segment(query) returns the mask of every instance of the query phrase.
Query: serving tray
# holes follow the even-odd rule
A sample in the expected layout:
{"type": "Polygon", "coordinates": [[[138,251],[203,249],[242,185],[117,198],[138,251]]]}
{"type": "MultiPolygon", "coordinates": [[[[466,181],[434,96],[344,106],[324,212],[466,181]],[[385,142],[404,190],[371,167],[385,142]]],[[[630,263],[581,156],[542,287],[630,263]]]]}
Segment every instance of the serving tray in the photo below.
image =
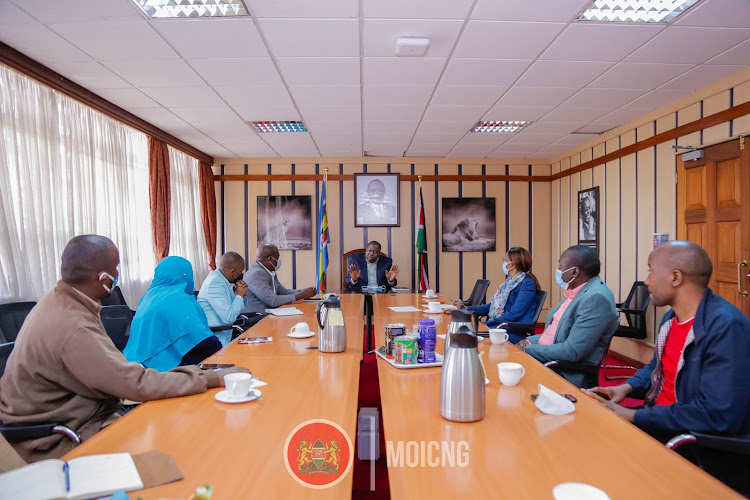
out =
{"type": "Polygon", "coordinates": [[[435,353],[436,361],[432,363],[403,364],[396,364],[394,359],[386,357],[385,351],[385,347],[383,345],[374,351],[377,355],[396,368],[401,369],[412,369],[432,367],[438,367],[443,365],[443,361],[444,357],[443,354],[435,353]]]}

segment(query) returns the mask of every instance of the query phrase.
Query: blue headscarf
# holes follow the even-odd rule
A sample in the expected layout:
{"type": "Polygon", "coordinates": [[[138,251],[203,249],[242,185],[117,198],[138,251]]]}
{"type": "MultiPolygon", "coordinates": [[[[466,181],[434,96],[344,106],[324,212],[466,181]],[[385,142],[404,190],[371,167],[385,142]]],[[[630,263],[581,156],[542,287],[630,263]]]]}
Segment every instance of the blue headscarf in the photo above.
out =
{"type": "Polygon", "coordinates": [[[162,260],[156,267],[153,282],[141,300],[131,326],[130,336],[126,347],[123,352],[127,359],[162,372],[178,367],[185,354],[203,340],[213,335],[209,328],[205,314],[192,293],[194,288],[193,273],[191,263],[182,257],[171,256],[162,260]]]}

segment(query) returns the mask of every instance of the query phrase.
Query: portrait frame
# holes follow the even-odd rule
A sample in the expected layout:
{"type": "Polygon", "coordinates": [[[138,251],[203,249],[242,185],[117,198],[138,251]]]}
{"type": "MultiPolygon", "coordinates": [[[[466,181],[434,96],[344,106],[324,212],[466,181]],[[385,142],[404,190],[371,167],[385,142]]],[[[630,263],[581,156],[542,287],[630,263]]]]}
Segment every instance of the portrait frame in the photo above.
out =
{"type": "Polygon", "coordinates": [[[441,236],[442,244],[441,248],[443,252],[481,252],[496,251],[497,240],[496,213],[496,199],[492,197],[479,198],[461,197],[442,197],[442,226],[441,236]]]}
{"type": "Polygon", "coordinates": [[[400,173],[354,173],[354,215],[355,227],[400,227],[400,173]],[[380,181],[383,187],[379,188],[377,182],[370,188],[372,181],[380,181]],[[374,198],[379,203],[373,203],[374,198]]]}
{"type": "Polygon", "coordinates": [[[257,244],[266,243],[274,244],[280,250],[312,250],[312,195],[276,195],[274,196],[257,196],[257,244]]]}
{"type": "Polygon", "coordinates": [[[589,246],[599,253],[600,228],[600,205],[599,186],[587,189],[578,191],[578,244],[589,246]]]}

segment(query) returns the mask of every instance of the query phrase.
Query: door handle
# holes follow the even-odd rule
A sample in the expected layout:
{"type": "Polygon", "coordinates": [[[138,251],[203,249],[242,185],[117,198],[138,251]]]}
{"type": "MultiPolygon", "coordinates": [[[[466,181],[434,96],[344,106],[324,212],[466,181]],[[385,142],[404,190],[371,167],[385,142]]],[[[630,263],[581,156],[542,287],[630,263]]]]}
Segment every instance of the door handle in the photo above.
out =
{"type": "Polygon", "coordinates": [[[743,260],[737,264],[737,275],[738,281],[737,285],[739,294],[744,297],[748,296],[748,291],[743,291],[742,288],[742,275],[741,268],[748,265],[748,262],[745,260],[743,260]]]}

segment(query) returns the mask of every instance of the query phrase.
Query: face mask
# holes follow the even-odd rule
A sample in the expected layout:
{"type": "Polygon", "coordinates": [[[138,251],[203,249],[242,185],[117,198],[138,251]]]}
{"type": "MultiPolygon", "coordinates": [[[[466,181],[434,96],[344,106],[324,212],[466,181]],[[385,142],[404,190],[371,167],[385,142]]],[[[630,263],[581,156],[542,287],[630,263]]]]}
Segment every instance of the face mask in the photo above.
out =
{"type": "Polygon", "coordinates": [[[238,276],[230,281],[231,284],[235,284],[241,280],[242,280],[243,276],[242,274],[238,274],[238,276]]]}
{"type": "Polygon", "coordinates": [[[555,278],[557,283],[563,290],[567,290],[570,282],[572,282],[574,278],[572,278],[567,283],[563,280],[562,276],[564,273],[576,268],[576,266],[574,266],[564,271],[557,269],[555,273],[555,278]]]}
{"type": "Polygon", "coordinates": [[[515,265],[514,264],[514,268],[510,269],[509,270],[508,266],[506,262],[503,262],[502,265],[503,271],[505,275],[509,275],[509,271],[515,269],[515,265]]]}
{"type": "Polygon", "coordinates": [[[118,277],[113,277],[109,274],[105,272],[101,272],[98,279],[101,283],[102,286],[108,293],[109,294],[113,293],[114,290],[117,285],[118,277]],[[102,282],[102,278],[109,278],[112,282],[111,288],[107,286],[102,282]]]}
{"type": "MultiPolygon", "coordinates": [[[[276,260],[275,269],[276,270],[278,271],[281,267],[282,263],[282,260],[280,256],[278,259],[274,259],[276,260]]],[[[273,258],[272,256],[271,258],[273,258]]]]}

